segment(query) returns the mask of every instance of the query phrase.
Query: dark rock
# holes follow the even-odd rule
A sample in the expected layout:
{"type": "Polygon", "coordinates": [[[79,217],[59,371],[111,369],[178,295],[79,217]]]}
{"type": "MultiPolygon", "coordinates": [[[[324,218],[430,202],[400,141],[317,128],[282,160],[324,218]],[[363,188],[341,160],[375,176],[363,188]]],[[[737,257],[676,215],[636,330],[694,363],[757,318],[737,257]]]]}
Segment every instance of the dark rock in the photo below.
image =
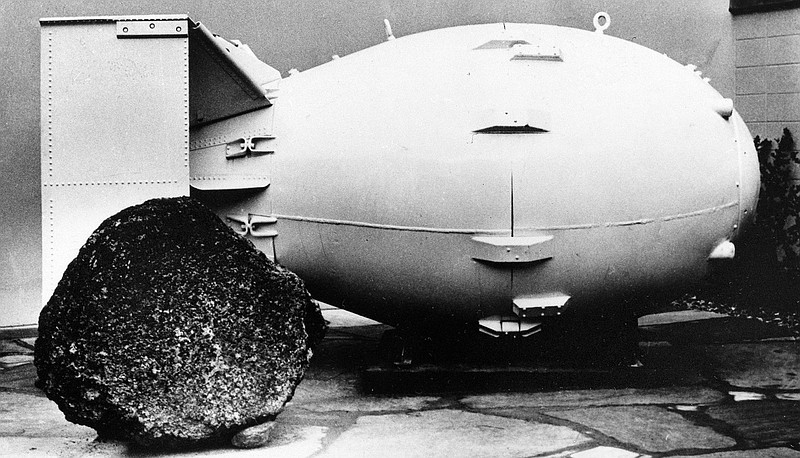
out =
{"type": "Polygon", "coordinates": [[[326,323],[298,277],[269,260],[248,241],[232,232],[220,219],[192,198],[154,199],[125,210],[103,222],[72,261],[46,307],[41,311],[35,357],[39,387],[57,404],[69,421],[95,428],[101,437],[134,441],[145,446],[172,446],[225,442],[243,428],[273,420],[293,394],[308,365],[312,347],[324,336],[326,323]]]}
{"type": "Polygon", "coordinates": [[[243,430],[236,434],[231,440],[231,444],[236,447],[246,449],[262,447],[268,443],[270,439],[270,434],[275,426],[275,422],[267,422],[243,430]]]}

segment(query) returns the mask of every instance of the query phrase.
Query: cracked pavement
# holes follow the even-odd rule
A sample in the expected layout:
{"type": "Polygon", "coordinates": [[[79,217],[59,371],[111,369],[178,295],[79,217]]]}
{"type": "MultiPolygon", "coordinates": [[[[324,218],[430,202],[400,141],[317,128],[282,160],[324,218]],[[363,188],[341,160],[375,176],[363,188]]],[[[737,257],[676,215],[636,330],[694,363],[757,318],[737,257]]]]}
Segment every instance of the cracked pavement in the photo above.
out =
{"type": "MultiPolygon", "coordinates": [[[[575,458],[616,457],[800,457],[800,342],[779,327],[756,321],[699,311],[672,312],[646,316],[639,320],[641,368],[581,369],[502,361],[486,366],[453,363],[425,364],[408,369],[388,369],[379,362],[378,341],[388,327],[326,305],[322,312],[331,325],[292,401],[278,417],[269,443],[261,449],[239,450],[231,447],[153,456],[277,456],[281,457],[424,456],[571,457],[575,458]]],[[[100,442],[92,429],[68,423],[55,405],[33,386],[35,375],[31,353],[32,338],[0,341],[0,456],[149,456],[147,452],[119,442],[100,442]]]]}

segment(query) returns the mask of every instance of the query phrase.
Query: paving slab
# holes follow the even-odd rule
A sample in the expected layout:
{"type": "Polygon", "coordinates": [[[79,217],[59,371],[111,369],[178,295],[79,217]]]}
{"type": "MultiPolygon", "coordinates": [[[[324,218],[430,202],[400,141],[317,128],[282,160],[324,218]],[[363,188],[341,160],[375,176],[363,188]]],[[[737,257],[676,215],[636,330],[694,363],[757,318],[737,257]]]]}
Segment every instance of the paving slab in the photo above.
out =
{"type": "Polygon", "coordinates": [[[614,447],[602,446],[575,453],[569,455],[570,458],[639,458],[644,456],[638,453],[614,447]]]}
{"type": "MultiPolygon", "coordinates": [[[[24,393],[0,392],[0,456],[117,456],[131,452],[129,444],[115,441],[98,441],[96,432],[91,428],[68,422],[55,403],[46,398],[24,393]]],[[[238,457],[261,456],[268,452],[276,456],[306,457],[320,451],[327,428],[318,426],[304,426],[282,425],[276,428],[268,445],[249,455],[244,451],[225,448],[193,451],[191,456],[234,456],[238,457]]],[[[183,452],[172,454],[154,453],[160,457],[173,457],[187,456],[183,452]]],[[[152,454],[145,451],[135,450],[136,454],[146,456],[152,454]]]]}
{"type": "Polygon", "coordinates": [[[441,398],[434,396],[385,396],[362,393],[358,390],[358,380],[348,377],[335,377],[327,380],[305,378],[297,388],[289,406],[316,412],[334,412],[338,411],[353,412],[387,412],[426,409],[433,403],[438,402],[441,398]]]}
{"type": "Polygon", "coordinates": [[[735,387],[742,388],[778,389],[787,390],[800,390],[800,341],[770,341],[768,342],[746,343],[700,346],[696,349],[709,363],[717,377],[735,387]]]}
{"type": "Polygon", "coordinates": [[[316,402],[297,402],[297,406],[311,411],[320,412],[332,412],[336,411],[353,412],[392,412],[414,410],[422,410],[428,408],[433,404],[439,401],[441,398],[424,396],[417,397],[405,396],[396,397],[388,396],[374,396],[366,395],[364,396],[359,396],[336,398],[323,400],[316,402]]]}
{"type": "Polygon", "coordinates": [[[68,422],[55,403],[44,397],[24,393],[0,392],[0,437],[23,436],[29,438],[46,438],[63,437],[81,441],[94,439],[96,435],[95,431],[91,428],[68,422]]]}
{"type": "Polygon", "coordinates": [[[732,427],[737,437],[761,444],[772,446],[777,445],[800,445],[800,403],[792,401],[745,401],[709,407],[706,413],[712,418],[723,422],[732,427]]]}
{"type": "MultiPolygon", "coordinates": [[[[32,364],[0,371],[0,455],[13,456],[228,456],[235,457],[264,456],[546,456],[563,458],[610,457],[638,457],[661,454],[729,458],[773,457],[778,458],[800,458],[800,453],[788,447],[798,443],[800,387],[796,379],[800,342],[788,340],[740,343],[736,340],[776,337],[771,328],[755,324],[756,332],[742,329],[742,321],[700,312],[663,314],[643,320],[645,340],[639,345],[646,370],[615,378],[602,371],[562,370],[547,374],[548,368],[526,368],[522,384],[506,383],[517,390],[507,393],[496,382],[517,373],[507,369],[485,373],[492,380],[489,391],[466,384],[462,390],[448,390],[451,385],[441,382],[436,390],[372,393],[365,388],[363,368],[376,364],[378,341],[383,331],[389,328],[329,306],[322,309],[331,326],[294,398],[279,417],[269,445],[255,450],[237,450],[229,447],[164,455],[130,449],[126,443],[97,441],[93,430],[66,422],[57,408],[32,385],[37,375],[32,364]],[[549,377],[557,379],[549,385],[539,383],[549,377]],[[761,399],[736,403],[733,399],[761,399]]],[[[459,377],[470,372],[451,371],[446,377],[459,377]]],[[[18,346],[12,341],[6,348],[15,352],[18,346]]]]}
{"type": "Polygon", "coordinates": [[[304,409],[304,408],[291,405],[287,405],[283,412],[276,418],[276,422],[282,425],[305,426],[324,426],[332,430],[343,430],[351,426],[361,414],[360,413],[336,411],[328,412],[317,412],[304,409]]]}
{"type": "Polygon", "coordinates": [[[13,354],[32,354],[33,350],[28,347],[24,342],[21,345],[19,340],[0,340],[0,355],[13,354]]]}
{"type": "Polygon", "coordinates": [[[736,445],[736,441],[729,437],[722,435],[707,427],[694,424],[678,414],[659,407],[644,406],[620,406],[618,407],[602,407],[557,411],[546,411],[548,415],[573,422],[595,430],[624,444],[630,444],[633,448],[652,453],[659,453],[683,450],[725,449],[736,445]]]}
{"type": "Polygon", "coordinates": [[[696,310],[684,310],[680,311],[675,311],[646,315],[638,318],[638,326],[649,326],[669,324],[702,320],[720,318],[726,318],[730,315],[712,312],[696,310]]]}
{"type": "Polygon", "coordinates": [[[15,354],[7,355],[0,357],[0,369],[7,369],[29,364],[33,364],[34,359],[34,355],[32,354],[15,354]]]}
{"type": "Polygon", "coordinates": [[[358,396],[357,381],[357,377],[335,376],[330,378],[325,378],[321,379],[305,377],[303,381],[297,386],[293,397],[290,402],[296,404],[302,404],[319,403],[338,398],[358,396]]]}
{"type": "Polygon", "coordinates": [[[793,450],[788,448],[767,448],[765,449],[741,450],[721,452],[698,455],[676,455],[671,458],[800,458],[800,451],[793,450]]]}
{"type": "Polygon", "coordinates": [[[270,456],[285,458],[308,458],[321,450],[327,428],[310,426],[273,432],[271,442],[264,447],[250,450],[243,450],[230,447],[199,450],[182,450],[171,452],[145,450],[133,448],[127,443],[115,441],[102,441],[87,437],[62,437],[58,436],[48,437],[30,437],[26,436],[0,437],[0,456],[16,457],[20,456],[33,457],[110,457],[129,456],[167,458],[198,457],[233,458],[252,458],[270,456]]]}
{"type": "Polygon", "coordinates": [[[16,343],[22,346],[24,346],[32,350],[34,349],[37,338],[35,337],[29,337],[25,338],[22,338],[16,339],[16,343]]]}
{"type": "Polygon", "coordinates": [[[611,389],[576,390],[532,393],[503,393],[469,396],[462,398],[460,402],[472,409],[483,409],[513,407],[525,407],[536,408],[561,406],[566,407],[639,405],[670,405],[674,404],[709,405],[726,400],[727,394],[709,388],[697,386],[677,386],[660,388],[644,389],[631,388],[611,389]]]}
{"type": "Polygon", "coordinates": [[[84,438],[80,439],[68,437],[38,437],[16,436],[14,437],[0,437],[0,456],[13,457],[23,456],[28,457],[116,457],[126,455],[127,445],[120,443],[97,442],[92,438],[84,438]]]}
{"type": "Polygon", "coordinates": [[[44,397],[43,392],[34,386],[37,376],[35,366],[31,364],[0,370],[0,391],[11,391],[28,393],[44,397]]]}
{"type": "Polygon", "coordinates": [[[738,317],[720,317],[713,319],[706,319],[667,323],[639,327],[640,333],[646,340],[664,340],[681,345],[711,343],[735,343],[747,341],[756,341],[779,338],[794,339],[794,333],[789,329],[776,324],[738,317]]]}
{"type": "Polygon", "coordinates": [[[320,457],[370,456],[393,457],[471,456],[524,457],[556,451],[588,442],[589,438],[567,427],[535,423],[457,410],[444,409],[438,410],[360,417],[355,425],[342,434],[326,448],[320,457]]]}

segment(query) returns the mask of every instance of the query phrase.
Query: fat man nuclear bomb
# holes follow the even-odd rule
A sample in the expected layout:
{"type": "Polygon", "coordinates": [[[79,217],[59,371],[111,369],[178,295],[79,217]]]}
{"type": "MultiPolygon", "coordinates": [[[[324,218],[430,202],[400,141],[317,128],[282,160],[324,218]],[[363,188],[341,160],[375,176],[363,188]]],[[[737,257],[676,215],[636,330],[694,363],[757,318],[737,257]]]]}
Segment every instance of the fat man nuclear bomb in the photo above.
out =
{"type": "MultiPolygon", "coordinates": [[[[138,92],[135,103],[164,104],[161,117],[177,110],[176,153],[154,147],[153,174],[176,173],[178,187],[127,187],[125,193],[90,208],[97,213],[73,239],[82,241],[103,218],[146,197],[192,193],[271,258],[299,274],[316,299],[394,326],[430,333],[444,327],[468,325],[491,335],[530,335],[564,316],[629,318],[636,310],[614,310],[626,298],[696,281],[707,273],[711,260],[733,258],[735,239],[753,218],[759,187],[759,166],[750,133],[729,99],[724,98],[694,69],[644,47],[604,34],[609,15],[599,13],[593,31],[545,25],[504,23],[454,27],[395,38],[387,24],[387,42],[286,77],[257,59],[246,45],[220,38],[186,16],[61,19],[43,19],[43,92],[58,102],[58,65],[88,65],[82,59],[59,61],[58,46],[78,39],[60,35],[65,24],[108,27],[107,48],[124,55],[135,42],[162,52],[156,42],[183,39],[187,74],[177,74],[188,101],[138,92]]],[[[59,155],[59,121],[75,129],[84,119],[46,107],[43,99],[43,169],[43,210],[45,230],[45,277],[58,277],[73,253],[56,256],[66,243],[51,245],[70,224],[59,220],[55,194],[74,191],[53,184],[53,154],[59,155]]],[[[60,149],[92,180],[108,184],[121,175],[133,176],[132,184],[145,182],[151,129],[138,137],[128,128],[133,115],[127,109],[121,137],[137,145],[141,156],[131,161],[64,144],[60,149]],[[88,163],[114,160],[106,176],[88,163]]],[[[164,59],[152,71],[137,75],[137,81],[157,78],[164,59]]],[[[109,77],[99,70],[92,75],[98,87],[109,77]]],[[[173,73],[163,72],[157,89],[167,86],[173,73]]],[[[85,129],[116,119],[112,112],[85,129]]],[[[100,94],[96,103],[105,107],[111,99],[100,94]]],[[[45,281],[45,300],[55,281],[45,281]]]]}

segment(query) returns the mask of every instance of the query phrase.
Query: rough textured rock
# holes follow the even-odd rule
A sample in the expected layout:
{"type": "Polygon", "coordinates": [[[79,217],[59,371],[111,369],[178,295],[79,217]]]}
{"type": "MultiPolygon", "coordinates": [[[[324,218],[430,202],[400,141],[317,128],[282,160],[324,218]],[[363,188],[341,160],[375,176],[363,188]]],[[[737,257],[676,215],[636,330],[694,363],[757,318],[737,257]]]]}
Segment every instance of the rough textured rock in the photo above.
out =
{"type": "Polygon", "coordinates": [[[246,429],[241,431],[234,436],[231,441],[231,444],[236,447],[245,449],[262,447],[268,443],[270,439],[270,435],[276,424],[275,422],[267,422],[246,429]]]}
{"type": "Polygon", "coordinates": [[[325,324],[318,307],[312,302],[299,277],[271,262],[248,241],[234,233],[212,213],[192,198],[154,199],[125,210],[103,222],[72,261],[46,307],[41,311],[35,355],[39,387],[57,404],[69,421],[95,428],[102,437],[136,441],[144,446],[168,446],[227,441],[241,429],[273,419],[292,396],[308,365],[312,347],[324,336],[325,324]]]}

